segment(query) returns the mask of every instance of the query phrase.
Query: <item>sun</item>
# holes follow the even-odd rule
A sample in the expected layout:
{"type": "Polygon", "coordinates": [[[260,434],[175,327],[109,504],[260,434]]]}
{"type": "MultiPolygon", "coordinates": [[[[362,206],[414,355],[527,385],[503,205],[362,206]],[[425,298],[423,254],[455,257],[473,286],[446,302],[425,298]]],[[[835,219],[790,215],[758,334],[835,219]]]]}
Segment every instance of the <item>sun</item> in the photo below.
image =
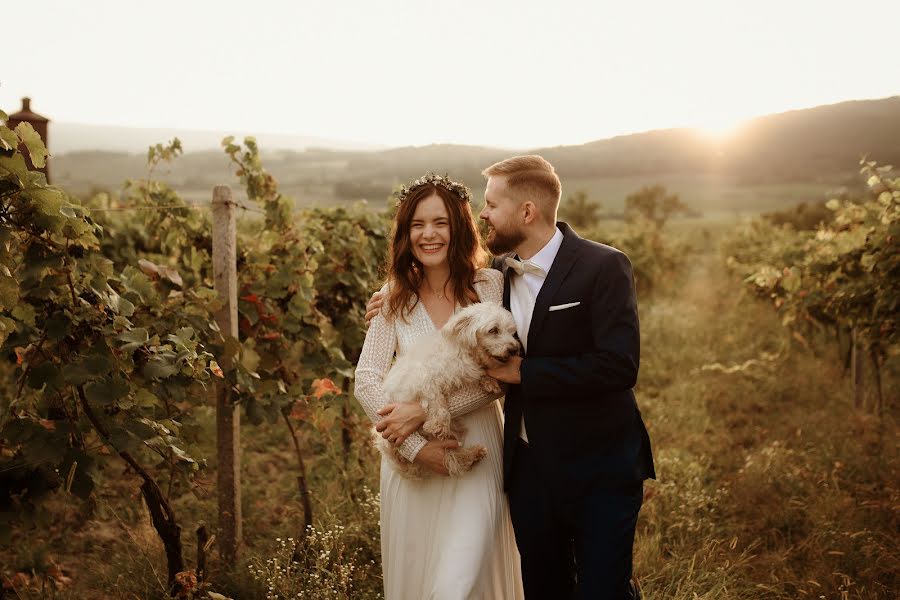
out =
{"type": "Polygon", "coordinates": [[[715,140],[723,140],[728,138],[738,131],[742,124],[746,121],[746,117],[724,114],[704,115],[702,119],[698,119],[693,126],[698,131],[705,136],[715,140]]]}

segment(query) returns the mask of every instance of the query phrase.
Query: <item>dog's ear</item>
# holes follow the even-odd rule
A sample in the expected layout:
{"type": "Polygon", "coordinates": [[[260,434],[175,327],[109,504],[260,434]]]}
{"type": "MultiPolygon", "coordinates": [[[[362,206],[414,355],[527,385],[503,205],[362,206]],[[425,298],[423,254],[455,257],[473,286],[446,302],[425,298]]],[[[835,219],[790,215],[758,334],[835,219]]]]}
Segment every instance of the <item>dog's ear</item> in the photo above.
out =
{"type": "Polygon", "coordinates": [[[476,331],[475,323],[476,319],[474,314],[469,313],[461,315],[455,319],[452,323],[448,323],[449,327],[445,328],[448,335],[463,344],[469,346],[473,346],[477,344],[476,331]]]}

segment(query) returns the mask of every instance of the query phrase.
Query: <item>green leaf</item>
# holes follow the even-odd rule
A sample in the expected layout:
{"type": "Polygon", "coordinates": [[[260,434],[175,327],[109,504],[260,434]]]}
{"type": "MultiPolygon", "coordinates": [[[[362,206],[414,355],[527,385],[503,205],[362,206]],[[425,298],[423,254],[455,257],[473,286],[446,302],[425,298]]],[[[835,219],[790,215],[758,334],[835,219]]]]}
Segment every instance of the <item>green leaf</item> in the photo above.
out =
{"type": "Polygon", "coordinates": [[[0,344],[5,343],[7,339],[16,329],[16,322],[12,319],[2,316],[0,316],[0,344]]]}
{"type": "Polygon", "coordinates": [[[148,361],[143,370],[143,373],[145,377],[153,379],[164,379],[174,374],[178,371],[178,367],[170,361],[159,357],[153,357],[148,361]]]}
{"type": "Polygon", "coordinates": [[[141,441],[132,434],[127,429],[120,427],[114,427],[110,432],[110,442],[117,451],[132,451],[140,445],[141,441]]]}
{"type": "Polygon", "coordinates": [[[245,406],[245,414],[249,422],[254,425],[261,425],[265,420],[265,412],[258,401],[252,399],[243,403],[245,406]]]}
{"type": "Polygon", "coordinates": [[[30,304],[24,303],[18,303],[12,311],[12,316],[18,320],[32,327],[35,325],[35,318],[36,314],[34,308],[30,304]]]}
{"type": "Polygon", "coordinates": [[[102,405],[109,405],[128,394],[129,388],[127,381],[117,375],[108,379],[104,378],[90,383],[85,386],[85,395],[89,401],[102,405]]]}
{"type": "Polygon", "coordinates": [[[60,208],[59,212],[66,217],[74,219],[78,218],[78,215],[74,209],[70,206],[64,206],[60,208]]]}
{"type": "MultiPolygon", "coordinates": [[[[114,271],[114,262],[107,258],[103,257],[98,254],[91,255],[89,263],[94,270],[105,279],[112,278],[114,271]]],[[[101,281],[105,284],[105,280],[101,281]]]]}
{"type": "Polygon", "coordinates": [[[0,310],[10,310],[17,306],[20,297],[19,284],[15,278],[5,275],[0,275],[0,310]]]}
{"type": "Polygon", "coordinates": [[[157,435],[157,433],[154,428],[140,420],[129,420],[125,426],[130,432],[142,441],[149,439],[157,435]]]}
{"type": "Polygon", "coordinates": [[[181,463],[182,462],[193,464],[197,462],[191,457],[182,449],[172,444],[169,444],[168,447],[172,450],[174,457],[178,459],[181,463]]]}
{"type": "Polygon", "coordinates": [[[25,146],[30,156],[32,164],[36,167],[41,168],[45,166],[46,162],[46,158],[49,154],[43,141],[40,136],[28,122],[22,122],[15,128],[15,132],[21,141],[25,146]]]}
{"type": "Polygon", "coordinates": [[[26,189],[23,193],[23,196],[31,200],[37,210],[48,216],[57,216],[62,208],[64,199],[62,193],[58,190],[46,187],[35,187],[26,189]]]}
{"type": "Polygon", "coordinates": [[[48,391],[58,388],[59,381],[60,370],[52,361],[47,361],[30,369],[27,383],[33,389],[39,390],[43,387],[45,383],[48,384],[48,391]]]}
{"type": "Polygon", "coordinates": [[[241,350],[241,344],[239,340],[233,336],[229,335],[224,335],[224,344],[223,355],[220,357],[224,360],[228,360],[238,356],[241,350]]]}
{"type": "Polygon", "coordinates": [[[0,156],[0,178],[4,177],[4,174],[8,174],[14,177],[20,187],[23,187],[29,180],[29,171],[23,156],[19,153],[16,153],[11,156],[0,156]]]}
{"type": "Polygon", "coordinates": [[[83,360],[83,364],[88,373],[95,376],[105,375],[110,372],[114,365],[112,357],[109,354],[95,353],[88,356],[83,360]]]}
{"type": "MultiPolygon", "coordinates": [[[[123,271],[120,280],[127,291],[137,294],[143,302],[154,301],[157,297],[157,293],[150,279],[142,272],[128,265],[123,271]]],[[[147,263],[150,261],[142,261],[147,263]]]]}
{"type": "Polygon", "coordinates": [[[128,342],[120,348],[125,352],[129,353],[145,344],[149,341],[149,336],[147,328],[136,328],[122,333],[116,338],[117,340],[128,342]]]}
{"type": "Polygon", "coordinates": [[[125,298],[119,295],[113,290],[110,288],[107,296],[110,308],[115,312],[125,317],[133,316],[135,305],[125,298]]]}
{"type": "Polygon", "coordinates": [[[162,404],[158,397],[145,388],[140,388],[136,391],[135,398],[136,405],[141,408],[151,408],[162,405],[162,404]]]}
{"type": "Polygon", "coordinates": [[[183,287],[183,280],[181,276],[176,269],[165,266],[161,266],[160,269],[160,273],[167,279],[174,284],[179,287],[183,287]]]}
{"type": "Polygon", "coordinates": [[[27,187],[22,193],[22,197],[30,200],[38,212],[35,216],[35,223],[45,229],[55,232],[59,232],[66,220],[62,215],[60,211],[63,205],[64,199],[62,192],[56,189],[47,187],[27,187]]]}
{"type": "Polygon", "coordinates": [[[0,126],[0,150],[16,150],[19,141],[18,138],[12,130],[5,126],[0,126]]]}
{"type": "Polygon", "coordinates": [[[259,354],[252,348],[248,346],[244,346],[241,351],[241,356],[240,361],[246,370],[254,373],[258,367],[260,360],[259,354]]]}
{"type": "Polygon", "coordinates": [[[63,312],[59,311],[51,315],[44,324],[44,328],[48,339],[55,341],[63,338],[67,336],[71,327],[71,319],[63,312]]]}
{"type": "Polygon", "coordinates": [[[72,363],[63,366],[61,370],[63,380],[72,385],[81,385],[95,377],[86,367],[83,361],[72,363]]]}

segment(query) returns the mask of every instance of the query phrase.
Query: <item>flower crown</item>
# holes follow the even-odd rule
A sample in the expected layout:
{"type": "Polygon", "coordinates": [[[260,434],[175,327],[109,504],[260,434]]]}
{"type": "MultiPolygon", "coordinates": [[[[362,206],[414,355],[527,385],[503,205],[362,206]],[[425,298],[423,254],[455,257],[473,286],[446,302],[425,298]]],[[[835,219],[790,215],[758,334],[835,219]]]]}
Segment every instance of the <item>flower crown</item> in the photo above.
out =
{"type": "Polygon", "coordinates": [[[471,204],[472,200],[471,194],[469,190],[464,184],[451,180],[447,175],[441,176],[434,173],[427,173],[427,174],[415,180],[408,186],[403,186],[393,195],[397,199],[396,206],[399,207],[410,195],[414,191],[418,188],[424,185],[430,184],[441,187],[456,195],[464,202],[471,204]]]}

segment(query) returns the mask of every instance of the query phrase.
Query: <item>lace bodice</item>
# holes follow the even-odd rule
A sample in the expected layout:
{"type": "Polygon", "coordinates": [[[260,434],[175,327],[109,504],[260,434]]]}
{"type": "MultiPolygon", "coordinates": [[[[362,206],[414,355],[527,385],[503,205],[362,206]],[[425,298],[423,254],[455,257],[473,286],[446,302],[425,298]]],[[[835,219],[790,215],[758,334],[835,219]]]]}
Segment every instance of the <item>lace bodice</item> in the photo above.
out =
{"type": "MultiPolygon", "coordinates": [[[[368,330],[355,374],[355,396],[373,423],[381,419],[376,412],[391,401],[385,397],[382,383],[391,366],[395,355],[402,356],[420,337],[433,333],[436,329],[422,302],[418,302],[407,316],[405,323],[402,319],[387,319],[381,313],[373,319],[368,330]]],[[[473,411],[501,396],[484,391],[480,386],[472,386],[463,389],[448,398],[450,412],[454,418],[473,411]]],[[[481,302],[502,303],[503,283],[502,273],[492,269],[480,269],[475,276],[474,286],[481,302]]],[[[419,433],[413,433],[399,448],[400,453],[409,460],[413,460],[426,441],[419,433]]],[[[381,291],[387,291],[387,283],[381,291]]]]}

